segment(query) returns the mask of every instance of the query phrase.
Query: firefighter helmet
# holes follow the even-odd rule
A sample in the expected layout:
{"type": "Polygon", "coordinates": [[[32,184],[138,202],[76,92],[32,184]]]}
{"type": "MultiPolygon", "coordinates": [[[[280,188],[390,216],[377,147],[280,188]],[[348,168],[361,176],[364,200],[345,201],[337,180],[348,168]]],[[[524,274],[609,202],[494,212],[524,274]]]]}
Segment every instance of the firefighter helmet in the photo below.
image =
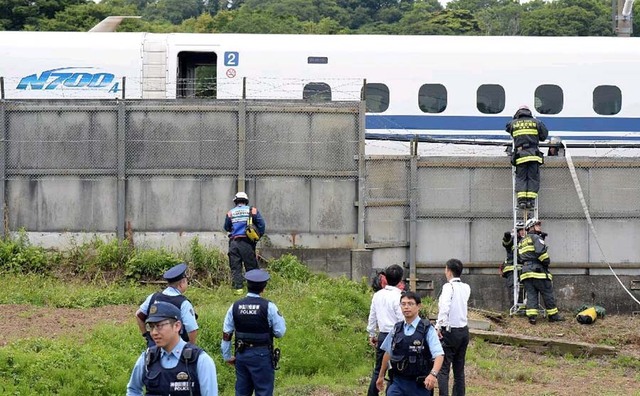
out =
{"type": "Polygon", "coordinates": [[[541,224],[541,221],[536,218],[532,218],[528,220],[527,221],[525,224],[525,229],[529,229],[536,225],[541,224]]]}

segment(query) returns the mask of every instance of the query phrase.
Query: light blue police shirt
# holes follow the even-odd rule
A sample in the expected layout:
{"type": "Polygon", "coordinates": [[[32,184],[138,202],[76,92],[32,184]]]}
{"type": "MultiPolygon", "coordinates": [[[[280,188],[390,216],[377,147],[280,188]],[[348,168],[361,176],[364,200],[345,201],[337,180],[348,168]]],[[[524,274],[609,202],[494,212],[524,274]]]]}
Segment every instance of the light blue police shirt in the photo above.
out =
{"type": "MultiPolygon", "coordinates": [[[[202,396],[218,396],[218,389],[216,368],[212,359],[206,352],[202,351],[198,357],[197,364],[197,373],[202,396]]],[[[133,369],[127,388],[126,396],[143,396],[143,378],[145,374],[145,351],[139,357],[133,369]]],[[[183,349],[186,344],[184,340],[180,339],[178,343],[170,353],[161,348],[160,360],[162,367],[170,369],[176,367],[179,361],[183,349]]]]}
{"type": "MultiPolygon", "coordinates": [[[[436,331],[433,326],[430,326],[425,337],[431,353],[432,361],[436,356],[445,355],[436,331]]],[[[403,326],[404,335],[409,336],[413,335],[421,319],[418,315],[412,323],[408,324],[405,322],[403,326]]],[[[387,336],[380,348],[391,355],[391,350],[393,338],[393,330],[387,336]]]]}
{"type": "MultiPolygon", "coordinates": [[[[196,320],[195,316],[195,312],[193,306],[189,300],[185,300],[181,305],[180,309],[181,311],[181,321],[188,334],[193,331],[198,330],[199,327],[196,320]]],[[[173,287],[169,286],[162,291],[162,294],[170,296],[176,296],[181,295],[180,291],[173,287]]],[[[144,313],[148,313],[148,310],[151,298],[154,295],[152,294],[146,298],[144,302],[140,305],[139,310],[144,313]]]]}
{"type": "MultiPolygon", "coordinates": [[[[286,333],[286,327],[285,320],[279,312],[275,304],[269,301],[268,306],[268,321],[274,337],[280,338],[286,333]]],[[[223,327],[223,332],[230,334],[235,331],[235,327],[233,319],[233,303],[228,310],[225,317],[223,327]]],[[[222,340],[221,345],[222,356],[225,361],[229,361],[231,358],[231,341],[222,340]]],[[[247,293],[247,297],[256,297],[261,298],[260,294],[251,293],[247,293]]]]}

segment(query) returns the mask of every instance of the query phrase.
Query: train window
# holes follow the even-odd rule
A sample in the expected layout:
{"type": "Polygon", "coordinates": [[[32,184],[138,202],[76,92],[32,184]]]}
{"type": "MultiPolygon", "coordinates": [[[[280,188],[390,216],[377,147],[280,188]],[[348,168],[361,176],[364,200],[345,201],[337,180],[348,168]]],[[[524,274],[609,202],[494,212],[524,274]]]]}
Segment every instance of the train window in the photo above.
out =
{"type": "Polygon", "coordinates": [[[217,92],[216,82],[217,72],[216,66],[217,56],[214,52],[179,52],[178,57],[177,86],[176,96],[179,98],[216,98],[217,92]]]}
{"type": "Polygon", "coordinates": [[[561,112],[563,108],[563,91],[558,85],[541,85],[536,88],[534,98],[534,105],[537,112],[541,114],[557,114],[561,112]]]}
{"type": "Polygon", "coordinates": [[[365,89],[366,107],[366,111],[370,113],[380,113],[385,111],[388,109],[389,105],[390,96],[388,87],[384,84],[378,83],[373,83],[369,84],[366,84],[365,89]]]}
{"type": "Polygon", "coordinates": [[[425,84],[420,87],[419,91],[418,104],[421,111],[427,113],[441,113],[447,108],[447,90],[442,84],[425,84]]]}
{"type": "Polygon", "coordinates": [[[595,88],[593,92],[593,108],[596,113],[602,115],[614,115],[620,112],[622,103],[621,90],[616,86],[602,85],[595,88]]]}
{"type": "Polygon", "coordinates": [[[505,107],[505,92],[502,86],[494,84],[486,84],[480,86],[477,91],[477,107],[479,111],[485,114],[496,114],[502,112],[505,107]]]}
{"type": "Polygon", "coordinates": [[[331,101],[331,89],[329,85],[325,83],[319,82],[313,82],[306,84],[303,90],[303,99],[313,101],[331,101]]]}

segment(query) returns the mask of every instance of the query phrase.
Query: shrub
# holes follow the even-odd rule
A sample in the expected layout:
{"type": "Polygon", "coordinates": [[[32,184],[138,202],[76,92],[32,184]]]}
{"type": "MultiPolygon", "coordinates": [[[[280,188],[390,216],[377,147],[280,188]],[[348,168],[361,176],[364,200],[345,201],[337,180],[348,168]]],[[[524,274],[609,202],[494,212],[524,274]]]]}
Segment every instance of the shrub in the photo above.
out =
{"type": "Polygon", "coordinates": [[[198,282],[207,286],[212,286],[224,283],[228,283],[230,279],[230,273],[227,256],[218,249],[214,247],[207,247],[201,244],[197,236],[191,240],[187,254],[185,256],[185,261],[189,262],[191,268],[194,272],[198,282]]]}
{"type": "Polygon", "coordinates": [[[97,246],[97,253],[95,257],[94,263],[97,268],[104,271],[110,271],[125,268],[126,264],[134,253],[135,252],[128,240],[119,241],[116,237],[107,242],[104,242],[98,239],[97,246]]]}
{"type": "Polygon", "coordinates": [[[140,280],[141,279],[151,279],[155,280],[161,277],[164,272],[173,266],[181,262],[179,258],[172,253],[163,248],[156,250],[136,250],[134,254],[129,259],[126,264],[126,271],[125,276],[130,279],[140,280]]]}
{"type": "Polygon", "coordinates": [[[297,257],[290,254],[285,254],[279,258],[269,261],[268,268],[278,274],[285,279],[303,282],[307,281],[312,275],[308,267],[297,258],[297,257]]]}
{"type": "Polygon", "coordinates": [[[0,268],[3,272],[18,273],[45,273],[50,270],[50,266],[47,251],[43,248],[31,244],[25,231],[21,230],[15,239],[10,236],[4,239],[0,240],[0,268]]]}

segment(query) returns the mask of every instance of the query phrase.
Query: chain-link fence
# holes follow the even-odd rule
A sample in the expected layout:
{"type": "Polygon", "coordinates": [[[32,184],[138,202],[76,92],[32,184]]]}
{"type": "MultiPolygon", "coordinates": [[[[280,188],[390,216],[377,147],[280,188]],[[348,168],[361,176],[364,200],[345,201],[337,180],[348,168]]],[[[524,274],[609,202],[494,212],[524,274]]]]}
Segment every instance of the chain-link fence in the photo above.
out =
{"type": "MultiPolygon", "coordinates": [[[[379,266],[406,262],[418,290],[429,293],[439,289],[444,263],[450,258],[461,259],[472,276],[493,275],[494,281],[476,280],[487,289],[477,295],[476,306],[497,307],[495,297],[505,293],[498,276],[498,266],[507,256],[501,242],[504,232],[512,230],[514,219],[514,190],[512,169],[509,156],[424,156],[407,154],[403,156],[368,155],[366,163],[366,246],[374,249],[374,261],[379,266]]],[[[615,149],[610,149],[611,157],[572,157],[576,176],[575,181],[565,156],[545,157],[545,163],[540,167],[541,181],[538,212],[549,249],[554,274],[572,276],[563,292],[569,293],[568,299],[589,294],[580,285],[587,288],[595,282],[592,277],[587,283],[576,282],[576,275],[610,275],[609,263],[618,275],[631,276],[625,280],[626,287],[637,290],[640,267],[640,249],[636,246],[640,232],[640,161],[626,150],[625,157],[615,157],[615,149]]],[[[604,289],[619,296],[613,277],[605,276],[596,289],[601,297],[604,289]]],[[[429,143],[420,143],[424,151],[437,151],[443,148],[431,148],[429,143]]],[[[483,147],[467,147],[454,150],[483,151],[483,147]]],[[[504,147],[498,144],[493,150],[504,151],[504,147]]],[[[505,294],[505,305],[508,309],[508,298],[505,294]]],[[[566,152],[570,154],[574,151],[569,147],[566,152]]],[[[416,147],[412,152],[417,153],[421,150],[416,147]]]]}
{"type": "Polygon", "coordinates": [[[139,232],[183,232],[220,231],[236,190],[245,190],[268,219],[270,234],[301,244],[332,245],[337,240],[344,246],[357,232],[357,198],[364,129],[359,102],[327,102],[310,104],[302,101],[134,101],[64,100],[32,101],[25,100],[0,102],[0,125],[3,138],[0,162],[5,200],[5,232],[22,228],[38,232],[114,232],[123,238],[125,224],[139,232]]]}
{"type": "MultiPolygon", "coordinates": [[[[505,254],[500,239],[513,225],[513,190],[511,165],[503,147],[490,147],[499,155],[420,155],[424,152],[441,152],[447,145],[432,148],[430,143],[418,143],[404,155],[365,155],[365,102],[331,102],[240,100],[183,100],[142,101],[80,100],[0,101],[0,170],[5,233],[23,228],[35,232],[111,233],[124,238],[125,227],[142,234],[163,233],[213,233],[226,240],[221,228],[235,192],[244,189],[268,221],[268,234],[261,243],[266,247],[372,249],[374,268],[405,261],[419,290],[436,290],[443,263],[452,256],[461,259],[474,274],[494,277],[505,254]]],[[[575,175],[597,236],[593,233],[565,157],[548,157],[541,168],[539,213],[548,236],[549,251],[556,274],[607,275],[609,270],[603,259],[628,276],[638,276],[640,219],[640,162],[628,156],[575,157],[575,175]]],[[[490,294],[503,292],[494,282],[482,296],[491,308],[490,294]]],[[[461,149],[468,154],[486,149],[472,146],[461,149]]],[[[388,142],[376,141],[377,148],[388,142]]]]}

